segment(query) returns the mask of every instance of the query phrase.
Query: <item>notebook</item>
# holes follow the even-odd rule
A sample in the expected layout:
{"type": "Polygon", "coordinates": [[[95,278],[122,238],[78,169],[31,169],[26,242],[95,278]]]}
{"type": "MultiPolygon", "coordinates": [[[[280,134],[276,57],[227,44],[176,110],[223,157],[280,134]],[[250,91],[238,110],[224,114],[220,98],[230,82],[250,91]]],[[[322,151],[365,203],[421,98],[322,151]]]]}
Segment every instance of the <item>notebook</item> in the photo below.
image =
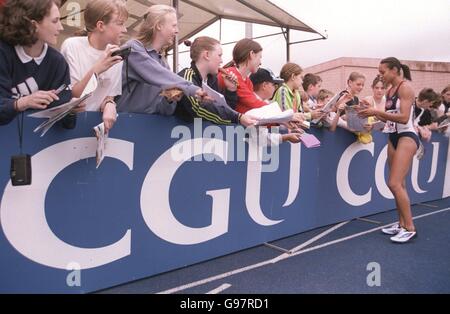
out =
{"type": "Polygon", "coordinates": [[[300,138],[300,139],[304,145],[308,148],[311,148],[320,147],[321,143],[320,142],[314,135],[307,133],[303,133],[300,138]]]}

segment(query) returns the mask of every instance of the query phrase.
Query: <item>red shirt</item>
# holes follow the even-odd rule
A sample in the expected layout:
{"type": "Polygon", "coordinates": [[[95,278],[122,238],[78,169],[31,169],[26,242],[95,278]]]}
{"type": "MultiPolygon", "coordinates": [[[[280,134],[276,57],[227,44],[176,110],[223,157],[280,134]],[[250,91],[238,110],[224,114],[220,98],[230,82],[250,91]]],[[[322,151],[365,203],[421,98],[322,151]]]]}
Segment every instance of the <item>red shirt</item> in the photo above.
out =
{"type": "MultiPolygon", "coordinates": [[[[247,77],[243,78],[241,74],[235,66],[225,69],[235,74],[238,80],[238,84],[237,93],[238,99],[236,107],[236,111],[243,114],[252,109],[261,107],[267,105],[267,103],[257,98],[254,93],[253,84],[251,80],[247,77]]],[[[222,74],[218,73],[218,81],[220,89],[225,89],[224,83],[223,79],[222,74]]]]}

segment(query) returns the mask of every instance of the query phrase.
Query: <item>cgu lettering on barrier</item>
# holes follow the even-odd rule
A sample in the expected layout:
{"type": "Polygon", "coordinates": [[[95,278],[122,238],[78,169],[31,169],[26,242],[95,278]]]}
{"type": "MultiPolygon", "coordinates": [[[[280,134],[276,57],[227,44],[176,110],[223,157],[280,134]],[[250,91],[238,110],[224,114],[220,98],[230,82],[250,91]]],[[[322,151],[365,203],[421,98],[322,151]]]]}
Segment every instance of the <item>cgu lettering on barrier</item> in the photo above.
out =
{"type": "MultiPolygon", "coordinates": [[[[6,177],[6,171],[0,172],[0,176],[5,187],[1,199],[0,220],[5,242],[19,255],[7,256],[10,260],[20,260],[25,270],[31,263],[65,271],[70,263],[76,262],[80,270],[95,269],[123,260],[132,265],[119,280],[112,272],[110,282],[97,282],[87,289],[91,291],[186,265],[327,224],[393,208],[392,196],[386,184],[386,140],[382,135],[374,136],[375,142],[367,145],[354,143],[354,139],[344,131],[335,133],[313,130],[323,144],[320,149],[308,150],[297,144],[281,144],[279,168],[271,173],[264,172],[264,160],[261,146],[250,140],[246,145],[246,160],[242,162],[233,161],[229,153],[229,142],[219,137],[175,138],[169,143],[171,131],[180,123],[174,120],[151,117],[121,117],[110,135],[104,164],[127,169],[119,178],[98,176],[99,184],[106,184],[112,180],[131,180],[136,184],[124,187],[123,195],[132,195],[137,199],[129,199],[139,214],[132,217],[130,225],[125,226],[122,234],[99,245],[82,246],[66,239],[54,230],[54,224],[63,223],[60,219],[49,224],[47,202],[56,180],[67,182],[74,179],[65,176],[70,171],[89,172],[95,157],[96,139],[86,136],[90,125],[95,125],[96,118],[89,113],[88,119],[80,123],[74,133],[61,136],[51,133],[48,139],[32,138],[35,143],[32,159],[33,167],[33,182],[31,186],[13,187],[6,177]],[[172,192],[180,179],[191,183],[184,192],[188,193],[195,185],[195,179],[208,179],[209,173],[197,173],[198,178],[184,178],[179,174],[199,155],[212,155],[222,166],[209,166],[217,170],[214,180],[220,188],[204,189],[201,193],[210,199],[209,216],[201,226],[195,225],[182,216],[174,203],[180,202],[178,195],[172,192]],[[151,269],[136,259],[152,255],[155,246],[179,248],[180,252],[185,248],[198,247],[198,256],[180,256],[174,248],[173,262],[162,262],[151,269]],[[147,134],[162,134],[151,147],[138,130],[147,134]],[[183,151],[181,158],[173,158],[173,153],[183,151]],[[214,253],[207,243],[217,243],[214,253]],[[327,190],[327,196],[320,195],[321,188],[327,190]],[[248,233],[248,239],[242,239],[242,232],[248,233]],[[335,211],[336,207],[349,209],[344,211],[335,211]],[[356,173],[361,180],[355,183],[356,173]],[[361,173],[363,168],[371,173],[361,173]],[[137,252],[136,247],[146,252],[137,252]]],[[[449,185],[448,139],[438,135],[426,146],[427,154],[423,161],[415,160],[409,182],[413,200],[445,198],[449,185]]],[[[111,207],[112,214],[119,210],[113,201],[97,200],[111,207]]],[[[106,216],[101,227],[107,229],[114,224],[106,216]]],[[[189,210],[194,219],[197,214],[188,203],[183,210],[189,210]]],[[[198,163],[198,168],[203,168],[207,162],[203,160],[198,163]]],[[[41,291],[67,291],[63,289],[54,288],[41,291]]],[[[0,135],[0,142],[6,141],[8,135],[0,135]]],[[[0,157],[2,164],[8,158],[0,157]]],[[[97,189],[94,184],[86,188],[97,189]]],[[[83,230],[79,230],[79,237],[83,236],[83,230]]]]}

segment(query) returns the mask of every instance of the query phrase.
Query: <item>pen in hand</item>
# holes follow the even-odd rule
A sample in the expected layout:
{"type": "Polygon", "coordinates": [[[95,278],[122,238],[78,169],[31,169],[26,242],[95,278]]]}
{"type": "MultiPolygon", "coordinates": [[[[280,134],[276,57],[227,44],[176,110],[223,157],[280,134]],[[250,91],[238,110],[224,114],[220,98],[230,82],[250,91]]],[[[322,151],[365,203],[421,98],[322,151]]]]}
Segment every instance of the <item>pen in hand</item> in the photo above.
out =
{"type": "Polygon", "coordinates": [[[65,84],[62,84],[55,92],[56,96],[57,95],[63,91],[67,89],[68,89],[69,86],[65,84]]]}

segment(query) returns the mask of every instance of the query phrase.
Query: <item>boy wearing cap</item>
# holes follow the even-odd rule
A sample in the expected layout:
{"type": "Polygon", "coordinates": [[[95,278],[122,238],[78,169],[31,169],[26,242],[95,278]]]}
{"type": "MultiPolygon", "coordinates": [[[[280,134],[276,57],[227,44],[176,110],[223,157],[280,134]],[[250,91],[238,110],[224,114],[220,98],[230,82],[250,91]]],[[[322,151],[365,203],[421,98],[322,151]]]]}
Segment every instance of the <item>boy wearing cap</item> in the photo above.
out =
{"type": "MultiPolygon", "coordinates": [[[[254,93],[257,98],[269,104],[272,97],[278,85],[283,83],[282,79],[275,76],[273,72],[269,69],[259,68],[257,72],[250,75],[250,79],[253,83],[254,93]]],[[[294,143],[299,143],[299,134],[295,133],[286,133],[284,134],[269,134],[266,136],[270,137],[269,142],[272,143],[286,142],[287,141],[294,143]],[[278,136],[278,139],[275,138],[278,136]]],[[[282,132],[288,131],[283,129],[282,132]]]]}
{"type": "Polygon", "coordinates": [[[252,81],[255,95],[261,100],[265,101],[269,104],[269,101],[272,97],[278,85],[283,84],[283,79],[276,77],[270,69],[260,68],[256,73],[250,75],[250,80],[252,81]]]}

